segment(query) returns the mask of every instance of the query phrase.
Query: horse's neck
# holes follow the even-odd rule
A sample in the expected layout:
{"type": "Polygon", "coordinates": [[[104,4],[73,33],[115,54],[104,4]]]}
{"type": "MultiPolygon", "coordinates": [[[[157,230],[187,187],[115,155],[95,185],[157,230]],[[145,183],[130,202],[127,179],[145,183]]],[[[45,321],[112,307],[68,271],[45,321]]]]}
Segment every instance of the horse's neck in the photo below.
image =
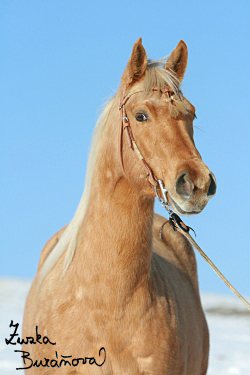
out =
{"type": "Polygon", "coordinates": [[[97,288],[99,297],[100,293],[104,293],[107,299],[116,297],[116,303],[130,297],[137,288],[143,285],[147,288],[150,268],[152,235],[153,205],[153,198],[142,196],[138,190],[130,185],[128,181],[118,173],[119,163],[116,153],[109,151],[113,148],[108,144],[111,140],[107,141],[107,149],[103,148],[99,153],[93,175],[90,197],[84,220],[79,233],[77,249],[75,259],[75,264],[79,271],[84,283],[89,283],[91,289],[97,288]]]}

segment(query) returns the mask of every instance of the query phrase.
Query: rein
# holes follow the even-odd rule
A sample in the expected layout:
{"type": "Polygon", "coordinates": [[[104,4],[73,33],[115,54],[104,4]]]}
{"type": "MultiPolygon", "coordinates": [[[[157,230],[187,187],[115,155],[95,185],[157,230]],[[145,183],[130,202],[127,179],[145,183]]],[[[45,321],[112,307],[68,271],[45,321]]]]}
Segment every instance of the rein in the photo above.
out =
{"type": "MultiPolygon", "coordinates": [[[[137,89],[130,92],[124,97],[121,89],[120,106],[119,108],[120,112],[120,121],[119,144],[119,154],[120,164],[125,177],[126,176],[123,159],[123,133],[125,130],[130,148],[134,151],[139,159],[142,163],[147,172],[146,177],[154,189],[156,196],[162,207],[168,211],[169,217],[169,221],[168,220],[164,222],[160,229],[160,239],[162,239],[162,232],[165,225],[169,222],[172,227],[174,231],[178,231],[184,235],[192,245],[209,265],[217,275],[239,300],[241,300],[246,307],[250,310],[250,304],[232,285],[224,276],[198,245],[189,233],[190,229],[194,231],[193,229],[185,225],[179,216],[173,212],[167,198],[167,190],[164,186],[163,182],[155,177],[153,171],[149,165],[148,165],[140,151],[135,141],[130,123],[126,113],[125,105],[131,96],[142,91],[142,89],[137,89]],[[161,196],[159,194],[157,188],[160,188],[161,196]]],[[[169,90],[165,90],[167,95],[166,102],[175,100],[173,97],[174,93],[169,90]]],[[[153,92],[159,89],[153,88],[153,92]]]]}

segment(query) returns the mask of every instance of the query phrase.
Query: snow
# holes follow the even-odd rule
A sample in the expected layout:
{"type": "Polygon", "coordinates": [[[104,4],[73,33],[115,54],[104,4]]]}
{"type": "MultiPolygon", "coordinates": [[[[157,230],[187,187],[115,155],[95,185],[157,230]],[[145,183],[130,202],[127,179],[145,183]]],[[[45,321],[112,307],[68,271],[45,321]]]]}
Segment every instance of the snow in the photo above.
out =
{"type": "MultiPolygon", "coordinates": [[[[202,294],[202,302],[207,318],[210,334],[210,356],[209,369],[207,375],[250,375],[250,313],[243,304],[234,297],[211,294],[202,294]]],[[[30,286],[30,281],[10,279],[0,279],[0,375],[24,375],[22,370],[16,371],[16,368],[23,366],[20,357],[20,353],[15,353],[14,350],[21,350],[20,346],[6,345],[5,338],[9,338],[11,333],[13,333],[13,328],[9,327],[11,319],[15,323],[21,323],[18,332],[21,333],[21,326],[23,310],[26,296],[30,286]]]]}

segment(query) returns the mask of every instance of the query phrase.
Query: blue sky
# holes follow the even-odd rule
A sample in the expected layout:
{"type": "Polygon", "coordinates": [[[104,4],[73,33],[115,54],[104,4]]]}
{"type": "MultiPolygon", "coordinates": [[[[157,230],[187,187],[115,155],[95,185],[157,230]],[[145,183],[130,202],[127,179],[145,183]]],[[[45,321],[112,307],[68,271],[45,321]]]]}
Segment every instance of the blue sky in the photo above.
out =
{"type": "MultiPolygon", "coordinates": [[[[182,38],[189,48],[189,62],[182,88],[185,95],[195,106],[198,118],[195,122],[195,141],[204,161],[216,175],[218,188],[216,196],[199,216],[187,219],[186,223],[196,229],[198,243],[239,291],[245,295],[250,295],[249,215],[250,209],[249,191],[250,183],[249,165],[250,159],[249,145],[250,141],[250,75],[249,71],[250,51],[249,45],[250,35],[249,23],[250,5],[249,1],[187,1],[91,1],[59,0],[27,1],[1,0],[0,5],[0,43],[1,67],[0,80],[1,164],[2,168],[1,247],[0,277],[32,278],[36,270],[40,252],[45,242],[60,228],[71,220],[82,193],[89,145],[100,106],[116,89],[134,43],[141,36],[149,58],[157,59],[168,55],[182,38]]],[[[205,262],[197,255],[201,291],[230,293],[205,262]]],[[[164,216],[164,211],[156,204],[156,211],[164,216]]]]}

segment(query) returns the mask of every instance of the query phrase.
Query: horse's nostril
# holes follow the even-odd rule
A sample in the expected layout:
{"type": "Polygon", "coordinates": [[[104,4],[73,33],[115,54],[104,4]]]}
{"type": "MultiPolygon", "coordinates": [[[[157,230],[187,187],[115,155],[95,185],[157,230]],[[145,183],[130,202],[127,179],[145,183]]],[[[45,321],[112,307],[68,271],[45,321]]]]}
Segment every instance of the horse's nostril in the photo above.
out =
{"type": "Polygon", "coordinates": [[[215,195],[216,191],[216,183],[214,178],[212,174],[209,174],[210,180],[210,184],[207,194],[207,196],[211,196],[215,195]]]}
{"type": "Polygon", "coordinates": [[[192,189],[191,182],[187,174],[188,173],[183,173],[177,178],[176,183],[176,190],[177,194],[183,198],[188,199],[190,198],[192,189]]]}

